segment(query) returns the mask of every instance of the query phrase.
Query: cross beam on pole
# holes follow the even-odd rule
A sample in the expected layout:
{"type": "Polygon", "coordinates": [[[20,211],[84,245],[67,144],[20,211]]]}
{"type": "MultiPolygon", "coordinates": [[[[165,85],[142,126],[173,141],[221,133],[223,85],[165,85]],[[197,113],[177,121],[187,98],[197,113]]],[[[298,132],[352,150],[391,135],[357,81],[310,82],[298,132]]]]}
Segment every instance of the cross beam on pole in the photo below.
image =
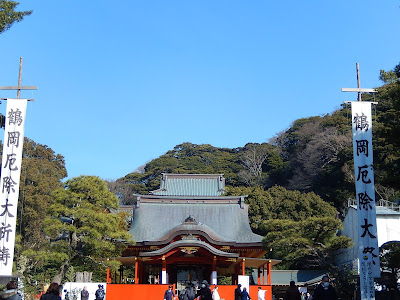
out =
{"type": "MultiPolygon", "coordinates": [[[[22,76],[22,71],[23,59],[24,58],[20,57],[19,74],[18,82],[18,86],[0,86],[0,90],[17,90],[17,99],[21,98],[20,97],[20,91],[23,90],[37,90],[37,86],[21,86],[22,76]]],[[[1,100],[7,100],[7,98],[1,98],[1,100]]],[[[34,99],[28,99],[28,101],[34,101],[34,99]]]]}
{"type": "Polygon", "coordinates": [[[361,97],[361,93],[364,92],[373,93],[377,93],[378,91],[374,89],[362,88],[360,86],[360,82],[359,67],[359,63],[356,63],[357,75],[357,82],[358,88],[342,88],[341,91],[344,92],[357,92],[358,94],[358,101],[362,101],[361,97]]]}

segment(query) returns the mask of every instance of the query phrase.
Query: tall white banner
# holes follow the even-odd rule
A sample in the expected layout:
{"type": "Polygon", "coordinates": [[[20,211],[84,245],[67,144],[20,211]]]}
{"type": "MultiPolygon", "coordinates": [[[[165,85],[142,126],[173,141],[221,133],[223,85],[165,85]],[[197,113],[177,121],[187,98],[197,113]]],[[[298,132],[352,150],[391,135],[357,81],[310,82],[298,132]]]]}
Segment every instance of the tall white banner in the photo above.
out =
{"type": "Polygon", "coordinates": [[[27,99],[7,99],[7,106],[5,132],[3,143],[3,148],[1,170],[0,181],[1,179],[0,214],[0,276],[11,276],[13,263],[17,214],[22,156],[27,99]]]}
{"type": "Polygon", "coordinates": [[[375,198],[373,160],[372,133],[372,118],[371,109],[372,103],[358,101],[356,102],[351,102],[352,106],[352,117],[353,149],[355,178],[356,194],[358,214],[358,233],[361,294],[361,299],[375,299],[374,278],[380,277],[380,273],[379,250],[377,236],[375,198]]]}

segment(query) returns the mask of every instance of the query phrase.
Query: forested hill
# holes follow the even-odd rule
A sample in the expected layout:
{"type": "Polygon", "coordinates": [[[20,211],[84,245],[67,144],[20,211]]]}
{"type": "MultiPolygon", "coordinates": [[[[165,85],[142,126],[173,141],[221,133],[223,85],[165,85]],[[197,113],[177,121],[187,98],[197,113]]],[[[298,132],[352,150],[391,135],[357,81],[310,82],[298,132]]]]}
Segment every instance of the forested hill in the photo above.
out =
{"type": "MultiPolygon", "coordinates": [[[[149,162],[138,170],[110,183],[110,187],[119,197],[122,203],[131,203],[132,199],[129,195],[136,193],[145,194],[158,188],[161,173],[224,173],[227,186],[240,187],[252,187],[259,186],[265,189],[278,185],[290,190],[297,190],[301,192],[313,192],[340,210],[348,198],[354,197],[354,178],[352,154],[351,125],[351,114],[349,106],[343,105],[341,109],[323,116],[317,116],[295,120],[289,129],[282,132],[267,143],[258,144],[250,142],[241,147],[231,149],[214,147],[206,144],[200,145],[185,143],[178,145],[163,155],[149,162]]],[[[399,178],[400,138],[399,110],[400,102],[399,64],[393,71],[381,71],[380,77],[384,83],[375,96],[364,94],[362,99],[378,102],[373,111],[374,122],[373,128],[375,176],[377,199],[383,198],[392,201],[399,197],[400,182],[399,178]]]]}

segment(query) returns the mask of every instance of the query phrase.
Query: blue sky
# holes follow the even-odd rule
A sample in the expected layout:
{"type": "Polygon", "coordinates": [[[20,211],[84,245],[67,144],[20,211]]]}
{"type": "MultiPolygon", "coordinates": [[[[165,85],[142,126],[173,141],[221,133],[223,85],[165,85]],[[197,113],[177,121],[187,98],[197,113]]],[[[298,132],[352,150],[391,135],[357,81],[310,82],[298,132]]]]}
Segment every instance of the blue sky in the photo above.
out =
{"type": "MultiPolygon", "coordinates": [[[[240,147],[249,142],[265,142],[299,118],[330,113],[339,107],[343,101],[356,99],[356,93],[341,93],[341,87],[356,87],[356,63],[360,62],[361,86],[367,88],[380,86],[379,69],[390,70],[400,62],[400,41],[398,34],[400,15],[400,0],[374,1],[370,0],[330,1],[227,1],[221,0],[185,1],[132,1],[20,0],[19,10],[34,10],[33,14],[0,35],[0,85],[17,85],[19,57],[24,57],[23,85],[38,85],[38,91],[23,91],[21,97],[36,99],[28,104],[25,135],[37,142],[47,145],[65,157],[69,178],[81,175],[97,175],[104,179],[118,179],[183,142],[212,145],[218,147],[240,147]]],[[[0,98],[15,97],[16,92],[0,91],[0,98]]],[[[0,111],[4,114],[6,106],[4,101],[0,106],[0,111]]]]}

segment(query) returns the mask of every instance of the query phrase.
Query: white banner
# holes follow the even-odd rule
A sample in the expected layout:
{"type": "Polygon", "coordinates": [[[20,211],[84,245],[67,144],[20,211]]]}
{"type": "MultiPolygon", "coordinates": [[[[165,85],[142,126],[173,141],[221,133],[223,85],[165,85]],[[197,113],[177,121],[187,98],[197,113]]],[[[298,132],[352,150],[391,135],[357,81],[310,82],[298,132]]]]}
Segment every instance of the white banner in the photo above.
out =
{"type": "Polygon", "coordinates": [[[22,155],[24,136],[24,129],[27,103],[27,99],[7,99],[7,106],[5,132],[3,143],[3,149],[1,171],[1,178],[0,214],[0,276],[11,276],[14,256],[15,237],[16,227],[17,211],[19,192],[22,155]]]}
{"type": "Polygon", "coordinates": [[[371,109],[372,103],[358,101],[352,103],[352,118],[353,148],[356,194],[358,214],[358,228],[360,275],[361,293],[362,299],[375,299],[374,284],[374,278],[380,277],[380,273],[379,250],[377,236],[375,198],[373,160],[372,133],[372,120],[371,109]]]}

